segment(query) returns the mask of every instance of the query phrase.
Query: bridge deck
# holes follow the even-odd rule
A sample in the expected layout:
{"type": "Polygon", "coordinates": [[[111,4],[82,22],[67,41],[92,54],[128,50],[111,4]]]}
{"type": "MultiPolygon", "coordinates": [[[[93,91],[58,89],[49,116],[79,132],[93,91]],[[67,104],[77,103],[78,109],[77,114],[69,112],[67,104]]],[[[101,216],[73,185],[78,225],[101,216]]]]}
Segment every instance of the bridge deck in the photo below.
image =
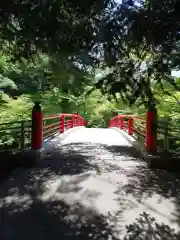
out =
{"type": "Polygon", "coordinates": [[[157,239],[179,239],[180,235],[176,236],[174,232],[166,227],[175,228],[178,232],[180,228],[180,185],[179,181],[165,171],[160,170],[152,171],[148,169],[146,163],[140,160],[139,154],[121,134],[112,129],[99,129],[77,128],[53,139],[45,143],[45,148],[42,160],[32,169],[17,172],[13,177],[0,186],[0,239],[5,240],[16,239],[20,240],[61,239],[67,240],[72,239],[110,239],[114,236],[118,239],[124,239],[124,236],[129,236],[134,233],[132,239],[156,239],[154,238],[145,238],[145,235],[154,235],[155,228],[160,238],[157,239]],[[133,224],[128,234],[125,226],[129,224],[133,224]],[[158,223],[155,227],[150,217],[154,217],[158,223]],[[142,218],[139,222],[136,218],[140,218],[140,214],[144,214],[142,218]],[[162,222],[168,226],[159,227],[162,222]],[[140,232],[142,238],[135,236],[140,232]],[[140,225],[139,231],[136,224],[140,225]],[[168,238],[166,234],[171,234],[168,238]]]}

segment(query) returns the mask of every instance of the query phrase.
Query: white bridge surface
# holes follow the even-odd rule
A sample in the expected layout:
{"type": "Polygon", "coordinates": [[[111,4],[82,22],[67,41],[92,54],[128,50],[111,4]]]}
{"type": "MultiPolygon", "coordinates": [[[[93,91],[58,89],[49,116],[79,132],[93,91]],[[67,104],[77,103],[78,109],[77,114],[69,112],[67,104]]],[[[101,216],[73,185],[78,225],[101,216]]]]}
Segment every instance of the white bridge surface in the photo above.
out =
{"type": "Polygon", "coordinates": [[[180,239],[180,181],[164,170],[152,170],[148,169],[147,164],[143,162],[139,153],[132,147],[130,142],[120,132],[113,129],[106,129],[77,127],[44,142],[44,150],[42,154],[42,158],[33,168],[24,170],[18,170],[11,178],[0,185],[0,240],[47,240],[76,240],[80,239],[113,240],[111,239],[128,240],[153,240],[180,239]]]}

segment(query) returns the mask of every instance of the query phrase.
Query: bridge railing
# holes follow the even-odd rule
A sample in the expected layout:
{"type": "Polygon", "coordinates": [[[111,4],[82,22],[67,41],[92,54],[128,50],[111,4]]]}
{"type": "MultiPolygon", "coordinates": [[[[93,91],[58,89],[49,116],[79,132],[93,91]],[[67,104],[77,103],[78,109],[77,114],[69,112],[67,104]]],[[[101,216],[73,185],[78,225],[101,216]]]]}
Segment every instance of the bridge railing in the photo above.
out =
{"type": "Polygon", "coordinates": [[[29,147],[30,147],[31,139],[31,120],[26,120],[28,121],[18,121],[3,123],[0,124],[0,150],[5,150],[10,148],[13,149],[23,149],[29,147]]]}
{"type": "Polygon", "coordinates": [[[158,120],[157,133],[157,147],[159,152],[165,152],[179,155],[180,149],[180,127],[179,129],[180,123],[174,120],[173,121],[168,118],[161,118],[158,120]]]}
{"type": "Polygon", "coordinates": [[[180,124],[175,121],[170,121],[170,119],[164,118],[157,118],[157,112],[147,112],[146,116],[124,115],[115,115],[109,122],[109,127],[117,127],[131,135],[139,141],[145,145],[147,151],[154,154],[159,153],[166,152],[169,154],[179,154],[180,150],[180,131],[179,126],[180,124]]]}
{"type": "Polygon", "coordinates": [[[109,122],[109,127],[116,127],[121,129],[122,130],[127,132],[128,134],[133,136],[133,137],[138,139],[141,143],[145,145],[147,152],[152,154],[156,154],[157,150],[157,144],[156,131],[153,130],[157,127],[155,127],[155,122],[157,122],[156,114],[155,110],[154,112],[148,112],[146,116],[126,115],[125,114],[121,115],[115,114],[115,115],[109,122]]]}
{"type": "Polygon", "coordinates": [[[25,121],[17,121],[4,123],[0,124],[0,151],[9,150],[21,150],[30,148],[34,149],[38,149],[42,148],[42,141],[50,137],[51,137],[57,133],[63,133],[67,130],[79,126],[87,126],[87,121],[81,116],[78,113],[74,114],[62,113],[64,114],[56,114],[43,117],[41,111],[32,114],[32,119],[25,121]]]}
{"type": "Polygon", "coordinates": [[[142,139],[145,140],[146,136],[146,121],[145,117],[136,116],[132,115],[115,115],[109,122],[109,127],[117,127],[126,132],[130,135],[132,135],[138,138],[138,139],[142,139]]]}
{"type": "Polygon", "coordinates": [[[78,114],[72,114],[64,113],[62,114],[57,114],[49,116],[44,117],[43,120],[43,139],[44,139],[48,138],[57,133],[62,133],[67,130],[74,127],[80,126],[84,126],[88,123],[84,120],[84,118],[78,114]]]}

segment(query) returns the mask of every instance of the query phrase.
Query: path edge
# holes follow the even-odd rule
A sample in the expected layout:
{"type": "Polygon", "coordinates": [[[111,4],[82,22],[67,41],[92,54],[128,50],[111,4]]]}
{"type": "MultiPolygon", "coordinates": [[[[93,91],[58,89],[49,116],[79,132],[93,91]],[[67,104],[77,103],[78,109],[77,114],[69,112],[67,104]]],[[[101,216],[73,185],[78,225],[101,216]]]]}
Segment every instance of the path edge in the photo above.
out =
{"type": "Polygon", "coordinates": [[[132,146],[133,147],[138,151],[139,151],[142,156],[142,160],[144,160],[148,165],[148,167],[152,167],[152,162],[153,164],[154,160],[156,161],[160,160],[160,157],[159,156],[155,156],[147,153],[147,152],[144,145],[139,142],[135,137],[134,135],[131,136],[126,132],[116,127],[112,127],[110,128],[116,131],[122,135],[123,135],[123,136],[132,146]]]}

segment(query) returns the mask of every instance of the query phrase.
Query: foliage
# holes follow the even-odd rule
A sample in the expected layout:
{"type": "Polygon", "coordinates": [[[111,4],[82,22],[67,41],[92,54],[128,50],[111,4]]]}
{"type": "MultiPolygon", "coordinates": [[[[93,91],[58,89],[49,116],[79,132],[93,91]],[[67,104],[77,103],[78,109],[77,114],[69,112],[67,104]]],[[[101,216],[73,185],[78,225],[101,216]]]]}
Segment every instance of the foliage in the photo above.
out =
{"type": "Polygon", "coordinates": [[[161,86],[161,87],[167,82],[179,90],[178,84],[176,84],[175,79],[170,76],[172,69],[179,69],[179,29],[180,27],[179,22],[180,18],[179,13],[180,5],[179,1],[173,1],[169,0],[159,1],[153,0],[147,1],[127,0],[123,0],[122,3],[116,3],[107,11],[104,14],[99,32],[101,36],[99,43],[100,49],[102,49],[102,57],[96,59],[100,61],[102,69],[109,67],[109,73],[98,82],[96,86],[106,92],[110,93],[115,96],[118,93],[131,104],[137,101],[138,99],[147,106],[153,100],[154,90],[152,85],[161,86]]]}
{"type": "Polygon", "coordinates": [[[8,0],[5,2],[0,3],[0,7],[1,15],[0,20],[2,43],[10,42],[14,45],[9,47],[13,49],[14,57],[24,57],[26,58],[38,52],[38,51],[55,53],[58,51],[67,55],[75,54],[80,50],[86,50],[92,44],[93,36],[95,29],[95,21],[96,15],[101,13],[101,12],[107,5],[108,1],[100,0],[86,1],[72,0],[60,1],[62,0],[48,1],[20,1],[8,0]]]}
{"type": "MultiPolygon", "coordinates": [[[[15,78],[18,83],[26,85],[26,91],[33,91],[39,87],[49,87],[53,81],[58,86],[60,77],[66,79],[67,74],[76,72],[76,75],[81,83],[85,81],[85,86],[88,79],[85,75],[91,71],[94,66],[107,70],[105,75],[100,78],[95,84],[96,88],[101,89],[103,93],[112,94],[115,98],[117,93],[129,104],[134,104],[137,100],[147,106],[154,99],[154,91],[153,84],[163,86],[164,82],[168,82],[178,89],[178,85],[170,76],[172,68],[179,69],[179,2],[170,0],[165,1],[145,0],[147,1],[135,0],[124,0],[119,2],[111,0],[86,1],[70,0],[63,1],[58,0],[52,1],[15,1],[9,0],[0,4],[1,15],[0,19],[1,33],[1,48],[6,54],[10,52],[8,58],[20,59],[21,65],[17,66],[21,73],[13,72],[6,78],[5,82],[15,78]],[[40,55],[48,57],[48,63],[42,66],[35,66],[40,55]],[[52,73],[54,58],[56,62],[56,70],[52,73]],[[35,65],[29,66],[29,59],[33,59],[35,65]],[[24,70],[22,70],[22,61],[24,61],[24,70]],[[41,78],[47,80],[42,84],[41,78]],[[21,78],[30,78],[25,81],[21,78]],[[29,85],[30,79],[32,84],[29,85]]],[[[69,82],[64,84],[64,88],[69,89],[69,82]]],[[[15,89],[10,94],[14,95],[15,89]]]]}
{"type": "Polygon", "coordinates": [[[48,114],[60,112],[78,112],[86,117],[89,122],[89,126],[97,126],[102,127],[107,126],[108,120],[113,111],[144,114],[152,100],[156,99],[159,116],[170,116],[173,121],[179,119],[179,84],[180,79],[172,78],[171,73],[172,69],[179,70],[179,10],[180,6],[178,1],[132,0],[115,1],[111,0],[86,1],[70,0],[62,1],[58,0],[50,1],[16,1],[8,0],[0,4],[1,15],[0,20],[0,91],[0,109],[1,113],[0,122],[26,119],[30,117],[33,101],[40,100],[42,105],[44,114],[48,114]]]}

